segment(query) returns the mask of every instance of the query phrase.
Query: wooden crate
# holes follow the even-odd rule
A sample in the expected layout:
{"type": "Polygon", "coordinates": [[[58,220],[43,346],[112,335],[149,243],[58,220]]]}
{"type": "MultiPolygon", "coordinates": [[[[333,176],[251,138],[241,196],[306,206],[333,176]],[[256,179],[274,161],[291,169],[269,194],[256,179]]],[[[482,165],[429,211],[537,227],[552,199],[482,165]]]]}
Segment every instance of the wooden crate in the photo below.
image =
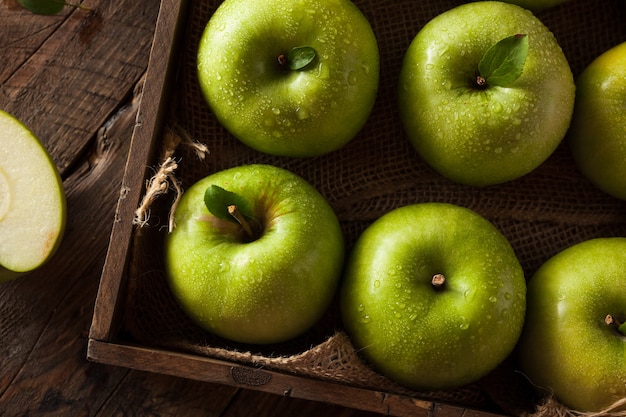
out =
{"type": "MultiPolygon", "coordinates": [[[[498,415],[518,409],[513,403],[507,411],[500,406],[520,399],[531,402],[531,392],[508,367],[509,361],[490,376],[489,384],[498,385],[505,398],[466,400],[485,385],[444,393],[413,392],[387,383],[360,381],[290,369],[236,354],[232,360],[227,353],[255,347],[234,346],[198,333],[204,344],[196,349],[171,341],[176,332],[160,332],[150,328],[139,337],[134,329],[153,314],[137,287],[156,286],[163,308],[172,308],[167,290],[158,279],[162,272],[162,243],[172,194],[159,198],[150,208],[151,217],[143,228],[134,224],[135,213],[146,193],[146,184],[165,159],[163,152],[170,127],[182,125],[196,139],[207,144],[211,153],[208,162],[198,162],[188,150],[174,155],[185,180],[181,186],[189,188],[191,180],[225,167],[250,162],[273,163],[297,172],[318,187],[347,172],[354,177],[340,190],[353,200],[324,191],[330,203],[337,211],[350,245],[366,225],[392,207],[419,201],[438,200],[468,206],[493,221],[513,243],[528,276],[546,259],[572,243],[599,236],[626,235],[626,211],[623,203],[606,196],[583,179],[574,168],[565,145],[535,172],[521,180],[485,190],[451,184],[425,167],[402,135],[398,119],[387,117],[380,109],[394,100],[395,83],[403,51],[422,25],[438,13],[464,1],[430,1],[438,6],[429,11],[428,1],[402,0],[377,1],[370,10],[368,0],[354,1],[372,22],[381,47],[381,83],[378,104],[362,133],[345,148],[325,157],[306,160],[266,157],[242,146],[216,123],[207,137],[196,137],[197,131],[187,117],[212,118],[209,109],[197,101],[182,100],[177,95],[183,75],[193,70],[192,58],[198,33],[189,25],[196,16],[198,0],[162,0],[139,112],[131,146],[89,336],[88,357],[92,361],[325,402],[396,416],[498,415]],[[369,158],[386,153],[386,149],[361,147],[358,141],[367,144],[369,131],[389,132],[387,137],[410,162],[407,166],[381,162],[381,170],[392,169],[402,180],[389,181],[384,175],[365,176],[365,171],[346,162],[357,155],[369,158]],[[406,32],[393,40],[379,34],[391,26],[406,32]],[[541,187],[550,181],[558,183],[559,194],[547,193],[541,187]],[[327,175],[317,174],[311,167],[318,164],[327,168],[327,175]],[[157,277],[146,284],[145,278],[156,271],[157,277]],[[380,11],[398,8],[395,14],[380,11]]],[[[575,75],[604,50],[626,40],[626,13],[623,0],[575,0],[537,15],[552,29],[563,47],[575,75]]],[[[318,326],[293,344],[272,347],[274,356],[302,354],[335,336],[338,325],[335,310],[324,319],[332,323],[318,326]]],[[[204,1],[214,9],[220,1],[204,1]]],[[[262,357],[268,352],[252,353],[262,357]]]]}

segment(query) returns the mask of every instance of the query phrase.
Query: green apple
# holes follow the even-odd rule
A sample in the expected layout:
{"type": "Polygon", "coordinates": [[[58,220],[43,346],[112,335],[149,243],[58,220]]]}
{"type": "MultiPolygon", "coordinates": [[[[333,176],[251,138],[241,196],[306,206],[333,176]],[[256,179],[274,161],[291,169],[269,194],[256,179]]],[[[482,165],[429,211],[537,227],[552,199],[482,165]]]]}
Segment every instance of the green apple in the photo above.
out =
{"type": "Polygon", "coordinates": [[[326,310],[336,291],[344,260],[344,247],[342,231],[333,210],[319,192],[304,179],[289,171],[268,165],[245,165],[217,172],[195,183],[183,195],[175,211],[175,228],[165,243],[166,263],[170,286],[174,295],[186,313],[202,327],[224,338],[239,342],[258,344],[278,343],[292,338],[304,332],[315,323],[326,310]]]}
{"type": "Polygon", "coordinates": [[[455,388],[477,380],[497,366],[513,350],[522,329],[525,311],[525,280],[523,270],[508,240],[485,218],[466,208],[445,203],[420,203],[395,209],[384,215],[368,227],[358,239],[348,260],[340,295],[341,314],[345,327],[355,346],[375,369],[392,379],[410,388],[426,390],[455,388]]]}
{"type": "Polygon", "coordinates": [[[569,144],[576,162],[582,173],[599,188],[611,195],[626,200],[626,41],[606,51],[589,64],[577,80],[577,93],[573,118],[568,137],[569,144]]]}
{"type": "Polygon", "coordinates": [[[569,126],[574,104],[575,86],[569,64],[554,36],[530,11],[515,5],[501,2],[480,1],[461,5],[436,16],[419,31],[405,54],[399,81],[399,104],[402,119],[408,138],[426,163],[444,176],[459,183],[482,186],[510,181],[531,172],[548,158],[561,142],[569,126]]]}
{"type": "Polygon", "coordinates": [[[34,270],[42,265],[54,254],[62,239],[66,217],[66,206],[64,190],[61,179],[54,163],[44,146],[31,131],[12,115],[0,110],[0,283],[34,270]]]}
{"type": "Polygon", "coordinates": [[[626,328],[618,326],[626,320],[626,238],[593,238],[567,248],[546,261],[537,271],[528,283],[526,324],[519,342],[519,348],[522,370],[534,385],[546,389],[565,405],[579,411],[599,411],[626,397],[626,328]]]}
{"type": "Polygon", "coordinates": [[[515,4],[533,11],[539,11],[553,7],[564,3],[569,0],[500,0],[509,3],[515,4]]]}
{"type": "Polygon", "coordinates": [[[308,157],[328,153],[345,145],[359,132],[371,112],[377,94],[379,75],[379,56],[376,38],[368,21],[358,8],[349,0],[225,0],[211,18],[202,36],[198,52],[198,75],[202,92],[217,118],[233,135],[252,148],[268,154],[296,157],[308,157]]]}

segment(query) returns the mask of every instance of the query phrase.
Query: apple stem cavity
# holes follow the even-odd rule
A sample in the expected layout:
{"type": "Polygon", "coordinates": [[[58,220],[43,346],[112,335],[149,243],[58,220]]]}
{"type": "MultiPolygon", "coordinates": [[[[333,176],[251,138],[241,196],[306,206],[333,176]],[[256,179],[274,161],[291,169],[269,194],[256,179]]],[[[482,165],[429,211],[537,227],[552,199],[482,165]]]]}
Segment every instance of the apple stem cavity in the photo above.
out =
{"type": "Polygon", "coordinates": [[[313,47],[307,46],[303,46],[301,47],[294,47],[286,54],[280,54],[277,58],[278,63],[281,68],[287,69],[294,71],[304,70],[309,64],[315,60],[317,53],[313,47]]]}
{"type": "Polygon", "coordinates": [[[613,315],[609,314],[605,317],[605,321],[604,319],[606,325],[614,328],[622,335],[626,336],[626,322],[623,323],[616,319],[613,315]]]}
{"type": "Polygon", "coordinates": [[[250,238],[252,241],[255,237],[254,233],[248,222],[242,214],[239,209],[236,205],[228,205],[228,212],[241,226],[246,234],[250,238]]]}
{"type": "Polygon", "coordinates": [[[205,205],[210,213],[219,219],[238,223],[242,228],[250,241],[257,239],[258,234],[254,232],[262,227],[257,227],[254,231],[250,224],[257,226],[261,225],[253,215],[252,206],[246,198],[240,195],[213,184],[208,187],[205,191],[204,198],[205,205]]]}
{"type": "Polygon", "coordinates": [[[435,290],[439,290],[443,288],[445,284],[446,280],[445,276],[442,274],[435,274],[432,278],[431,280],[431,284],[435,290]]]}
{"type": "Polygon", "coordinates": [[[474,81],[475,88],[483,89],[489,86],[509,87],[512,84],[522,75],[528,52],[529,46],[528,35],[524,34],[517,34],[501,40],[487,50],[481,59],[478,65],[478,73],[474,81]]]}

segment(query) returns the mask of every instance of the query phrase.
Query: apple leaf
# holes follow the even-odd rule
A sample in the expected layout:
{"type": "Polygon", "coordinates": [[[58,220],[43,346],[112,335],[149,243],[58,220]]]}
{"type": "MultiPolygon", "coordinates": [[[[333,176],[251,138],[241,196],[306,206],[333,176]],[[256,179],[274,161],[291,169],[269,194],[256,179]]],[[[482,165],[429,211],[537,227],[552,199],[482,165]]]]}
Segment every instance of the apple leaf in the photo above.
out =
{"type": "Polygon", "coordinates": [[[517,34],[501,40],[486,51],[481,60],[478,66],[479,76],[478,85],[484,85],[506,87],[510,85],[521,76],[528,52],[529,45],[528,36],[524,34],[517,34]]]}
{"type": "Polygon", "coordinates": [[[241,196],[233,192],[228,191],[221,187],[216,185],[211,185],[206,190],[204,196],[204,201],[209,212],[220,219],[235,222],[237,221],[229,210],[229,207],[236,206],[238,210],[245,218],[250,219],[252,218],[252,210],[248,201],[241,196]]]}
{"type": "Polygon", "coordinates": [[[290,50],[287,56],[287,64],[289,69],[295,71],[303,69],[311,63],[316,57],[316,52],[314,48],[306,46],[301,47],[296,47],[290,50]]]}
{"type": "Polygon", "coordinates": [[[63,0],[17,0],[18,3],[24,8],[36,14],[47,15],[52,15],[60,13],[64,7],[67,3],[63,0]]]}

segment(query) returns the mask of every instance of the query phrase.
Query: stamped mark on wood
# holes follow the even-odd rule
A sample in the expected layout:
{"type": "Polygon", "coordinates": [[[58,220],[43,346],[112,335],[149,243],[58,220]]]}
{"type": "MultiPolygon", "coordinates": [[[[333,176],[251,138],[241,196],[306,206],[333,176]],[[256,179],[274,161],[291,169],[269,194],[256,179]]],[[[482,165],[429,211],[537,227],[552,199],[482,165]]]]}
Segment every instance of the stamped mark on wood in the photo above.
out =
{"type": "Polygon", "coordinates": [[[231,367],[230,370],[231,377],[234,382],[250,386],[261,386],[267,384],[272,378],[271,374],[260,370],[247,368],[243,367],[231,367]]]}

